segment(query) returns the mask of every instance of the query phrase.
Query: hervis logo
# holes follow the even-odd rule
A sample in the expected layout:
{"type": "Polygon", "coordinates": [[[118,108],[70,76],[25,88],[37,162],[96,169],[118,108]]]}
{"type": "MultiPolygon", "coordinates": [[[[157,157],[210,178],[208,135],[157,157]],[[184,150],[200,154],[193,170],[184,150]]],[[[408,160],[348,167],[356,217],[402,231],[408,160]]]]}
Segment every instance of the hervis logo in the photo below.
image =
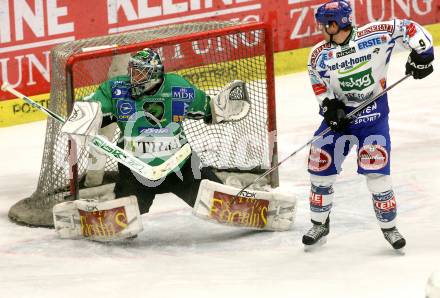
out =
{"type": "Polygon", "coordinates": [[[344,91],[356,90],[360,91],[370,86],[375,82],[371,73],[373,73],[372,72],[371,68],[370,68],[366,70],[352,75],[340,78],[339,78],[341,90],[344,91]]]}

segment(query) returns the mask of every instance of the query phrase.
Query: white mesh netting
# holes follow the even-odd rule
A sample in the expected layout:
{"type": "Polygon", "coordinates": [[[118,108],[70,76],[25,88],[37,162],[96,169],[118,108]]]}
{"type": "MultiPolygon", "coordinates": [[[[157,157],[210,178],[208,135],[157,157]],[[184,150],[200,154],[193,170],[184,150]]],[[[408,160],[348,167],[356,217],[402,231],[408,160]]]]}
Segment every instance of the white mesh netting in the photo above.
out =
{"type": "MultiPolygon", "coordinates": [[[[160,52],[167,73],[174,72],[181,75],[211,96],[217,94],[222,87],[231,81],[238,79],[246,82],[251,102],[250,114],[243,120],[225,124],[207,125],[202,121],[184,120],[184,129],[191,147],[201,158],[203,163],[214,168],[231,171],[259,172],[270,167],[274,159],[269,130],[270,115],[268,102],[275,99],[269,98],[266,49],[266,33],[263,27],[255,29],[234,29],[244,25],[236,22],[206,22],[175,25],[128,33],[105,36],[69,42],[55,47],[51,52],[51,88],[49,109],[67,118],[74,100],[78,100],[94,91],[100,83],[115,75],[125,74],[129,55],[126,50],[121,53],[117,50],[128,46],[131,52],[141,49],[146,45],[160,52]],[[103,45],[118,45],[113,51],[90,56],[84,60],[80,59],[71,65],[71,72],[65,71],[70,57],[83,54],[83,49],[103,45]]],[[[69,169],[67,147],[67,137],[59,133],[60,124],[52,119],[48,119],[42,163],[37,189],[30,197],[20,201],[10,208],[9,217],[20,223],[37,226],[53,226],[52,206],[69,198],[69,169]]],[[[87,169],[89,153],[86,146],[78,149],[78,176],[80,188],[87,169]]],[[[106,160],[104,183],[110,183],[117,179],[117,166],[112,160],[106,160]]],[[[278,184],[276,172],[268,183],[278,184]]],[[[116,141],[119,130],[113,135],[116,141]]]]}

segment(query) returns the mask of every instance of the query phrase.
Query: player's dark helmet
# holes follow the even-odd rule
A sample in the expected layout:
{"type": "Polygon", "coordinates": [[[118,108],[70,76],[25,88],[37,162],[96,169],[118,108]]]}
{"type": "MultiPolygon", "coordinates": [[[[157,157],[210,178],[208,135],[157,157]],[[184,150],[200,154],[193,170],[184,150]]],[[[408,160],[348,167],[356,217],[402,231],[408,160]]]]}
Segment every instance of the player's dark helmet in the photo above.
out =
{"type": "Polygon", "coordinates": [[[151,90],[162,82],[163,77],[164,73],[164,67],[161,60],[159,54],[155,51],[149,48],[142,49],[144,50],[139,51],[129,59],[128,70],[130,78],[132,96],[137,97],[151,90]]]}
{"type": "Polygon", "coordinates": [[[344,29],[351,25],[352,21],[352,9],[349,2],[345,0],[333,0],[327,2],[319,7],[315,15],[317,22],[324,25],[328,25],[331,22],[336,22],[340,29],[344,29]]]}

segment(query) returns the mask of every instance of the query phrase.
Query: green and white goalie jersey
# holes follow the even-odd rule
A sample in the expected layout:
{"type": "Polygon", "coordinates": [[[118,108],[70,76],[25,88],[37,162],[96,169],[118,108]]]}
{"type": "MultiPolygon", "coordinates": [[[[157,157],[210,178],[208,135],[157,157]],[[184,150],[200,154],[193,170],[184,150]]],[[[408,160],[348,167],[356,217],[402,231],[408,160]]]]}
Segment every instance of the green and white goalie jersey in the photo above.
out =
{"type": "Polygon", "coordinates": [[[92,101],[97,101],[101,103],[103,115],[109,117],[116,122],[121,131],[121,137],[118,142],[118,146],[133,153],[133,155],[152,166],[160,165],[180,149],[187,141],[181,125],[184,118],[203,119],[208,123],[211,118],[211,111],[209,103],[210,97],[180,76],[175,74],[165,74],[163,83],[156,93],[152,95],[142,95],[136,98],[132,98],[130,80],[128,76],[121,76],[115,77],[101,84],[95,93],[85,99],[92,101]]]}

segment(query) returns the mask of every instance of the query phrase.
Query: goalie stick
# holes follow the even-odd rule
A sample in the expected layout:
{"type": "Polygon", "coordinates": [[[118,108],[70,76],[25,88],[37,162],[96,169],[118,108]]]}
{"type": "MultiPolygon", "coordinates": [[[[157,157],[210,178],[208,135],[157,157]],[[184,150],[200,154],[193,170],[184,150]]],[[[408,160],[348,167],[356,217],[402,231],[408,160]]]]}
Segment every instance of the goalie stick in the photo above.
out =
{"type": "MultiPolygon", "coordinates": [[[[181,147],[176,153],[163,163],[157,166],[151,166],[143,162],[128,152],[118,147],[104,137],[95,134],[90,141],[90,142],[94,148],[116,161],[121,163],[140,175],[149,180],[155,181],[164,177],[173,170],[191,154],[191,149],[188,143],[181,147]]],[[[1,87],[1,91],[7,91],[16,96],[22,99],[35,108],[43,112],[52,117],[61,123],[64,124],[66,120],[64,118],[35,102],[30,98],[19,92],[6,82],[4,82],[1,87]]]]}
{"type": "MultiPolygon", "coordinates": [[[[256,183],[276,169],[287,160],[295,155],[303,149],[308,146],[315,142],[321,138],[332,129],[329,127],[312,138],[306,143],[300,147],[288,156],[284,158],[284,159],[280,161],[274,166],[266,171],[251,182],[245,186],[236,194],[235,198],[239,197],[245,190],[255,183],[256,183]]],[[[365,108],[372,103],[382,96],[387,92],[405,80],[412,75],[408,74],[403,77],[385,89],[380,93],[374,97],[366,101],[352,111],[346,115],[346,118],[352,121],[352,120],[356,119],[356,115],[365,108]]]]}

